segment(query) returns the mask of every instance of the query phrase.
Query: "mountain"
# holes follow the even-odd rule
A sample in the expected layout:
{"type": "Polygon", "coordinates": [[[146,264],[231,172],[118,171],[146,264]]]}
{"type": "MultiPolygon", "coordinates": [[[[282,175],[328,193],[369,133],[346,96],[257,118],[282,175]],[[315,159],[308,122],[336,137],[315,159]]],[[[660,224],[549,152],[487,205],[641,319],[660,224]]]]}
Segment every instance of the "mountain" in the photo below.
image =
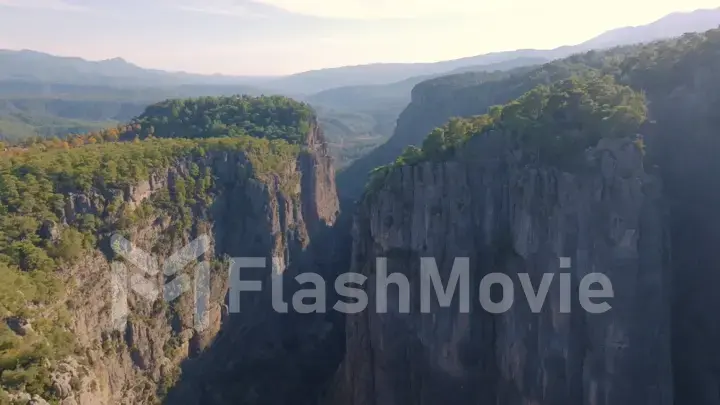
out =
{"type": "Polygon", "coordinates": [[[141,68],[121,58],[116,58],[99,61],[91,61],[76,57],[63,57],[30,50],[0,50],[0,80],[5,80],[85,85],[146,86],[178,85],[185,84],[246,84],[265,79],[257,77],[239,77],[215,75],[202,75],[141,68]]]}
{"type": "Polygon", "coordinates": [[[258,96],[262,94],[261,90],[245,85],[190,84],[158,87],[143,87],[135,85],[121,86],[113,86],[101,84],[70,84],[34,81],[0,80],[0,140],[16,141],[37,136],[43,137],[64,136],[70,133],[80,133],[93,131],[127,121],[140,113],[149,105],[170,98],[178,98],[243,94],[258,96]]]}
{"type": "Polygon", "coordinates": [[[29,50],[17,51],[0,50],[0,80],[17,80],[51,82],[68,84],[137,85],[151,86],[189,84],[248,85],[288,95],[311,94],[338,87],[350,86],[388,84],[419,76],[442,74],[473,66],[496,64],[521,59],[554,59],[589,50],[649,41],[676,36],[686,32],[698,32],[717,27],[720,23],[720,8],[708,10],[699,10],[692,12],[671,14],[655,22],[643,26],[622,28],[609,31],[578,45],[565,46],[550,50],[526,49],[492,53],[433,63],[382,63],[315,70],[278,78],[188,74],[180,72],[170,72],[141,68],[120,58],[101,61],[89,61],[79,58],[54,56],[29,50]]]}
{"type": "Polygon", "coordinates": [[[623,43],[635,43],[694,31],[702,27],[716,27],[720,25],[720,9],[701,10],[690,13],[678,13],[667,16],[651,24],[641,27],[623,28],[609,32],[580,45],[560,48],[552,51],[516,51],[555,59],[563,55],[575,55],[538,67],[531,76],[527,76],[524,68],[512,70],[507,74],[468,73],[444,76],[419,83],[413,90],[413,101],[399,116],[397,127],[392,138],[341,172],[338,180],[341,185],[341,196],[352,200],[360,196],[367,173],[374,168],[392,161],[407,146],[420,144],[430,130],[442,124],[451,116],[464,116],[485,113],[492,105],[506,103],[540,84],[546,84],[585,70],[590,66],[597,67],[602,64],[602,53],[594,52],[583,56],[575,51],[603,48],[623,43]],[[632,33],[631,37],[623,37],[624,33],[632,33]]]}
{"type": "MultiPolygon", "coordinates": [[[[346,166],[386,140],[391,136],[395,128],[398,116],[411,100],[411,91],[417,84],[439,75],[423,75],[409,78],[398,82],[387,84],[356,86],[346,86],[326,90],[303,99],[317,109],[321,124],[328,134],[331,149],[340,161],[339,167],[346,166]]],[[[456,71],[493,71],[508,70],[519,66],[538,65],[548,60],[538,58],[519,58],[488,65],[470,66],[457,69],[456,71]]]]}
{"type": "MultiPolygon", "coordinates": [[[[419,398],[422,404],[575,405],[673,405],[669,268],[662,255],[670,251],[664,242],[662,204],[659,180],[645,171],[641,152],[633,140],[645,116],[643,95],[606,79],[563,81],[537,90],[501,108],[495,116],[452,121],[432,133],[420,150],[411,149],[392,167],[377,170],[356,210],[353,228],[352,270],[371,280],[379,279],[381,259],[394,279],[403,281],[410,293],[389,295],[390,311],[369,310],[346,316],[346,355],[326,404],[392,404],[384,398],[419,398]],[[592,312],[574,294],[592,269],[611,279],[614,290],[610,311],[592,312]],[[543,305],[533,306],[534,293],[523,296],[524,276],[536,287],[542,281],[551,289],[543,305]],[[428,272],[453,298],[428,298],[428,272]],[[570,257],[574,267],[564,270],[557,256],[570,257]],[[604,383],[602,391],[582,388],[604,383]],[[552,281],[567,276],[573,285],[552,281]]],[[[384,281],[364,284],[369,297],[388,296],[384,281]]],[[[673,403],[698,403],[690,400],[673,403]]]]}
{"type": "Polygon", "coordinates": [[[395,82],[411,76],[436,75],[471,66],[495,64],[517,59],[531,58],[548,59],[560,58],[592,49],[610,48],[615,46],[645,42],[676,36],[688,32],[701,32],[720,26],[720,8],[708,10],[701,10],[685,13],[674,13],[648,25],[616,29],[602,34],[583,43],[571,46],[564,46],[549,50],[541,50],[527,49],[492,53],[433,63],[416,63],[376,64],[317,70],[297,74],[264,83],[266,86],[284,89],[291,92],[306,93],[321,91],[336,87],[351,85],[372,85],[395,82]]]}
{"type": "MultiPolygon", "coordinates": [[[[379,266],[401,279],[415,297],[397,303],[402,294],[392,294],[392,311],[366,311],[346,316],[346,356],[324,404],[382,404],[401,397],[405,403],[444,404],[540,404],[665,405],[718,404],[720,322],[714,310],[720,305],[718,262],[720,188],[718,182],[720,143],[720,29],[668,40],[576,55],[535,68],[522,68],[496,75],[466,74],[433,79],[415,86],[412,102],[402,114],[395,135],[377,151],[396,156],[389,162],[368,162],[374,169],[354,208],[352,268],[370,280],[379,280],[379,266]],[[609,279],[614,291],[606,309],[595,313],[574,298],[591,272],[609,279]],[[446,293],[470,285],[465,296],[432,302],[424,312],[415,298],[430,290],[424,270],[440,281],[446,293]],[[562,283],[553,280],[545,305],[536,306],[537,288],[547,276],[568,276],[566,310],[562,310],[562,283]],[[428,269],[424,265],[428,259],[437,261],[428,269]]],[[[368,282],[364,288],[370,297],[382,296],[384,282],[368,282]]],[[[349,184],[338,181],[340,191],[349,184]]]]}
{"type": "MultiPolygon", "coordinates": [[[[258,389],[264,397],[281,395],[298,403],[319,391],[320,384],[308,385],[314,379],[293,380],[312,362],[316,379],[327,379],[333,373],[341,355],[339,328],[329,334],[322,318],[312,316],[293,320],[252,299],[242,301],[243,314],[234,309],[229,315],[225,299],[230,293],[225,266],[231,257],[263,258],[289,272],[308,271],[311,265],[320,273],[331,245],[316,250],[325,230],[335,222],[338,208],[333,169],[318,125],[304,105],[280,98],[192,99],[152,106],[127,129],[145,132],[146,124],[165,123],[151,131],[158,137],[119,143],[117,131],[76,139],[70,143],[51,141],[22,150],[0,148],[0,316],[0,404],[150,405],[163,403],[178,379],[204,373],[217,391],[236,391],[232,403],[246,402],[258,389]],[[145,282],[164,287],[165,295],[174,287],[183,291],[190,285],[207,287],[173,300],[149,295],[136,296],[133,271],[148,270],[145,282]],[[148,271],[158,264],[154,259],[185,245],[180,262],[188,263],[187,253],[206,267],[183,272],[184,264],[172,272],[148,271]],[[186,130],[208,121],[212,130],[225,125],[230,137],[207,139],[202,132],[195,139],[179,138],[175,128],[179,121],[192,119],[186,130]],[[255,375],[256,384],[214,379],[212,375],[225,369],[229,361],[244,367],[242,373],[255,375]],[[284,327],[288,337],[275,336],[294,345],[268,345],[268,338],[284,327]],[[270,357],[285,364],[281,370],[255,367],[270,357]],[[189,362],[200,353],[222,357],[222,361],[189,362]],[[248,326],[259,339],[247,339],[248,326]],[[194,316],[202,302],[207,310],[194,316]],[[289,382],[280,387],[276,378],[289,382]],[[192,110],[196,116],[179,115],[192,110]],[[233,113],[222,114],[225,106],[233,113]]],[[[201,388],[178,394],[177,404],[212,403],[201,388]]],[[[178,390],[201,385],[202,380],[182,381],[178,390]]]]}
{"type": "MultiPolygon", "coordinates": [[[[490,106],[505,103],[519,96],[541,82],[539,80],[519,86],[513,81],[520,77],[525,77],[529,71],[541,70],[543,68],[533,66],[517,68],[509,71],[481,72],[469,72],[435,78],[418,84],[412,91],[412,101],[400,114],[393,135],[386,142],[354,162],[337,175],[341,199],[351,201],[360,197],[363,192],[368,173],[375,168],[393,161],[408,145],[419,145],[433,128],[440,126],[453,116],[469,116],[485,113],[490,106]]],[[[554,62],[544,66],[554,66],[561,62],[554,62]]]]}
{"type": "MultiPolygon", "coordinates": [[[[147,105],[171,98],[181,97],[280,94],[304,100],[316,108],[338,166],[344,166],[365,154],[389,138],[392,134],[401,111],[408,105],[413,86],[427,79],[455,72],[510,69],[519,66],[534,65],[593,48],[610,47],[621,43],[644,41],[685,32],[701,30],[720,24],[720,9],[670,15],[649,25],[610,31],[582,44],[549,50],[522,50],[495,53],[435,63],[403,64],[379,64],[319,70],[283,77],[242,77],[215,75],[210,76],[145,69],[120,58],[98,61],[89,61],[79,58],[54,56],[34,51],[0,51],[0,138],[13,141],[34,136],[49,137],[96,130],[123,122],[140,113],[147,105]]],[[[394,149],[384,160],[391,159],[398,153],[394,149]]]]}
{"type": "Polygon", "coordinates": [[[391,143],[393,148],[415,143],[374,170],[357,203],[342,213],[321,127],[306,105],[285,98],[245,96],[164,101],[122,126],[98,133],[0,150],[0,404],[63,405],[347,405],[479,405],[717,405],[720,362],[718,305],[720,222],[720,160],[720,29],[658,42],[583,53],[538,66],[440,76],[417,84],[391,143]]]}
{"type": "Polygon", "coordinates": [[[334,108],[367,111],[373,109],[383,109],[396,107],[398,105],[406,106],[410,101],[410,94],[415,85],[432,78],[446,74],[477,71],[490,71],[507,70],[522,66],[537,65],[550,61],[548,59],[524,57],[520,57],[506,61],[482,65],[473,65],[461,67],[447,73],[442,73],[411,77],[394,83],[359,86],[349,86],[337,87],[314,94],[306,98],[308,102],[320,105],[334,106],[334,108]]]}
{"type": "MultiPolygon", "coordinates": [[[[48,137],[93,131],[125,121],[141,113],[146,106],[166,99],[208,96],[228,96],[236,94],[258,95],[282,93],[245,84],[155,84],[155,71],[146,71],[121,60],[102,62],[87,62],[77,58],[58,58],[43,54],[23,53],[23,57],[14,59],[16,64],[27,63],[32,60],[43,61],[24,68],[38,77],[45,62],[58,69],[52,71],[54,80],[72,76],[69,72],[87,72],[79,76],[102,72],[105,76],[94,76],[98,83],[72,83],[32,80],[27,75],[22,79],[0,79],[0,139],[15,141],[19,139],[37,136],[48,137]],[[137,79],[124,84],[133,73],[137,79]],[[113,71],[107,68],[108,64],[117,66],[113,71]],[[153,85],[145,85],[147,80],[153,81],[153,85]]],[[[345,165],[361,156],[385,140],[392,134],[398,114],[409,102],[409,94],[415,84],[431,76],[409,78],[402,82],[366,88],[362,86],[335,89],[305,98],[318,112],[320,122],[330,143],[330,149],[339,166],[345,165]]],[[[526,64],[538,63],[542,60],[520,59],[494,65],[471,67],[466,69],[504,69],[526,64]]],[[[46,80],[50,80],[51,76],[45,75],[46,80]]]]}
{"type": "Polygon", "coordinates": [[[64,77],[87,74],[90,84],[42,82],[37,77],[57,74],[40,70],[2,80],[0,107],[20,123],[43,116],[123,120],[123,125],[95,133],[0,147],[0,405],[417,405],[720,405],[720,293],[720,249],[720,28],[659,41],[577,53],[538,65],[527,57],[451,67],[458,73],[342,88],[308,96],[325,116],[318,116],[303,102],[275,96],[207,97],[156,102],[128,121],[121,118],[147,99],[185,92],[234,91],[248,84],[108,85],[90,83],[100,78],[122,81],[146,75],[120,59],[87,66],[84,61],[62,61],[64,77]],[[336,183],[350,204],[340,205],[321,123],[355,134],[377,130],[409,90],[410,98],[389,141],[345,170],[336,183]]]}
{"type": "Polygon", "coordinates": [[[720,26],[720,8],[716,9],[699,10],[687,13],[674,13],[664,17],[657,21],[643,26],[621,28],[609,31],[579,45],[582,50],[605,48],[621,45],[627,45],[635,43],[648,42],[681,35],[688,32],[697,32],[706,31],[720,26]]]}

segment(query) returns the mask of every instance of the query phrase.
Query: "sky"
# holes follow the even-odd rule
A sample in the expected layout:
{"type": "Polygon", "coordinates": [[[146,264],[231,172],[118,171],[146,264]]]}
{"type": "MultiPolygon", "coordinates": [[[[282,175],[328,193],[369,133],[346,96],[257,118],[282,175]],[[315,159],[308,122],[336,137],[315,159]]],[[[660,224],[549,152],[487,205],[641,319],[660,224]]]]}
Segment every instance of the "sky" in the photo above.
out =
{"type": "Polygon", "coordinates": [[[432,62],[501,51],[528,48],[545,49],[580,43],[610,29],[647,24],[673,12],[719,7],[717,0],[386,0],[0,0],[0,49],[29,49],[67,56],[78,56],[93,60],[121,57],[142,67],[207,74],[218,73],[236,75],[281,75],[322,68],[382,62],[432,62]]]}

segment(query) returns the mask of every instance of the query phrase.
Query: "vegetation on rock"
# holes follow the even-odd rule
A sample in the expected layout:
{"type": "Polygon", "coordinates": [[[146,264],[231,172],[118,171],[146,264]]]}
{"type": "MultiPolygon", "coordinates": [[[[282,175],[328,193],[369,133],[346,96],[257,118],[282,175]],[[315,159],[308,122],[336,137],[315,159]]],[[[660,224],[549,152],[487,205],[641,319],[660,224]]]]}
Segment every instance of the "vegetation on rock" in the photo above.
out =
{"type": "Polygon", "coordinates": [[[424,141],[421,148],[410,146],[392,164],[378,168],[371,175],[368,188],[375,190],[382,184],[381,179],[392,169],[400,166],[417,164],[426,161],[441,161],[449,158],[473,136],[481,136],[491,131],[496,131],[507,137],[516,148],[539,162],[565,168],[583,158],[582,151],[595,145],[603,137],[614,138],[635,137],[641,125],[647,118],[647,110],[644,96],[628,87],[616,84],[612,77],[605,76],[585,79],[575,78],[560,81],[550,86],[539,86],[514,101],[503,106],[494,106],[487,115],[464,118],[453,118],[445,125],[432,131],[424,141]]]}
{"type": "Polygon", "coordinates": [[[181,137],[190,138],[233,137],[245,135],[273,140],[282,139],[292,143],[303,144],[308,134],[314,113],[308,105],[281,96],[255,97],[244,96],[226,97],[203,97],[194,99],[170,100],[149,106],[144,113],[134,121],[142,127],[142,134],[165,138],[181,137]]]}
{"type": "Polygon", "coordinates": [[[51,400],[56,399],[50,379],[51,366],[75,350],[74,338],[69,331],[70,318],[64,305],[66,290],[61,269],[66,269],[94,249],[99,248],[111,233],[130,231],[138,225],[164,217],[169,226],[163,237],[167,246],[188,233],[198,212],[207,211],[212,203],[218,174],[213,172],[214,155],[225,154],[240,156],[237,171],[238,178],[268,181],[279,173],[281,182],[298,182],[283,175],[294,170],[313,112],[290,100],[275,98],[259,99],[235,98],[186,101],[170,101],[153,109],[130,125],[83,136],[73,137],[70,141],[50,140],[0,152],[0,280],[0,344],[0,388],[9,392],[22,391],[51,400]],[[132,201],[133,188],[151,178],[160,178],[167,185],[141,201],[132,201]],[[196,126],[182,111],[194,111],[193,119],[214,118],[211,127],[225,126],[226,131],[208,133],[196,126]],[[141,134],[149,127],[158,127],[148,139],[122,142],[123,134],[141,134]],[[184,134],[196,139],[175,138],[163,139],[158,136],[179,135],[170,129],[182,123],[190,130],[184,134]],[[21,333],[9,324],[12,319],[32,325],[21,333]],[[185,105],[177,116],[172,112],[185,105]],[[172,181],[167,170],[173,170],[172,181]],[[246,116],[238,115],[244,109],[246,116]]]}
{"type": "Polygon", "coordinates": [[[531,68],[523,67],[506,72],[486,73],[467,73],[437,78],[418,84],[413,91],[413,101],[401,116],[394,136],[385,144],[355,162],[338,176],[338,184],[345,197],[358,197],[368,172],[374,168],[392,162],[409,145],[420,146],[429,131],[443,125],[452,117],[468,117],[485,114],[494,106],[507,104],[539,86],[551,86],[556,82],[572,78],[591,79],[606,75],[613,77],[618,84],[627,86],[646,96],[650,109],[649,115],[652,120],[663,118],[679,123],[681,116],[703,116],[703,120],[710,117],[716,103],[714,95],[720,83],[715,74],[720,67],[720,28],[703,33],[686,34],[678,38],[638,45],[625,46],[601,51],[591,51],[531,68]]]}

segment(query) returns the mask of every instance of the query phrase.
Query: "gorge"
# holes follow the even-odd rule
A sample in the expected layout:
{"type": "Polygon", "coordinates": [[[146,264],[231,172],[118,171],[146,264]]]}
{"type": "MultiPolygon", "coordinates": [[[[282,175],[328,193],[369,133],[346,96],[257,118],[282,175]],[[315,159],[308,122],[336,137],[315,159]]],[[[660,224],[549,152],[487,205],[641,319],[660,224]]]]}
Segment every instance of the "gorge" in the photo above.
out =
{"type": "MultiPolygon", "coordinates": [[[[140,404],[200,405],[251,404],[385,405],[486,404],[515,405],[720,405],[720,358],[715,341],[720,337],[720,324],[712,309],[720,300],[715,292],[720,194],[716,179],[720,101],[720,29],[670,40],[584,53],[542,65],[495,72],[471,72],[431,79],[416,85],[392,139],[339,174],[336,191],[335,173],[318,120],[309,106],[281,97],[233,97],[167,101],[152,106],[123,128],[65,142],[47,141],[30,149],[8,148],[0,159],[0,383],[0,403],[83,405],[140,404]],[[194,330],[195,294],[188,293],[169,303],[122,290],[130,311],[123,329],[118,332],[112,316],[112,262],[119,260],[110,245],[115,233],[158,257],[167,257],[196,237],[207,234],[211,248],[198,259],[210,265],[207,328],[194,330]],[[239,314],[229,311],[228,267],[239,257],[264,257],[273,268],[244,273],[243,277],[268,283],[271,277],[311,271],[332,279],[350,270],[366,276],[370,308],[358,314],[275,312],[269,291],[241,295],[239,314]],[[560,311],[559,285],[553,284],[542,312],[532,313],[520,288],[514,294],[520,304],[499,315],[482,310],[475,287],[489,272],[527,273],[536,289],[544,273],[569,276],[573,289],[587,273],[600,272],[611,278],[615,292],[610,312],[589,315],[573,300],[571,313],[560,311]],[[456,257],[470,257],[472,306],[468,314],[457,310],[458,301],[424,314],[414,299],[409,313],[374,311],[376,261],[378,257],[388,258],[388,271],[405,274],[414,292],[420,288],[419,257],[434,257],[446,283],[456,257]],[[572,267],[560,266],[559,257],[572,258],[572,267]]],[[[159,273],[147,278],[160,286],[179,276],[159,273]]],[[[286,296],[300,287],[287,285],[286,296]]]]}

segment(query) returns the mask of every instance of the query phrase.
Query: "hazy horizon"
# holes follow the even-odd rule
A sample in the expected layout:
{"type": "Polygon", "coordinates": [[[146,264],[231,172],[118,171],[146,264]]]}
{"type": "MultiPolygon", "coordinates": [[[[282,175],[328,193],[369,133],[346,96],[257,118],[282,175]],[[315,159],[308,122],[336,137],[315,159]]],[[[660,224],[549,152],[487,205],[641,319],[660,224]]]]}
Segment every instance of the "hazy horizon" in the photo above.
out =
{"type": "Polygon", "coordinates": [[[319,69],[377,63],[433,62],[515,49],[548,49],[580,43],[609,30],[651,23],[671,13],[719,7],[715,0],[670,1],[664,0],[643,4],[617,0],[579,5],[568,0],[550,0],[541,4],[527,0],[510,0],[492,5],[481,5],[473,0],[457,0],[450,4],[427,0],[336,0],[312,0],[300,2],[288,0],[128,0],[123,2],[107,0],[0,0],[0,49],[28,49],[57,55],[82,57],[91,60],[102,60],[120,57],[140,67],[194,73],[257,76],[274,76],[319,69]]]}

